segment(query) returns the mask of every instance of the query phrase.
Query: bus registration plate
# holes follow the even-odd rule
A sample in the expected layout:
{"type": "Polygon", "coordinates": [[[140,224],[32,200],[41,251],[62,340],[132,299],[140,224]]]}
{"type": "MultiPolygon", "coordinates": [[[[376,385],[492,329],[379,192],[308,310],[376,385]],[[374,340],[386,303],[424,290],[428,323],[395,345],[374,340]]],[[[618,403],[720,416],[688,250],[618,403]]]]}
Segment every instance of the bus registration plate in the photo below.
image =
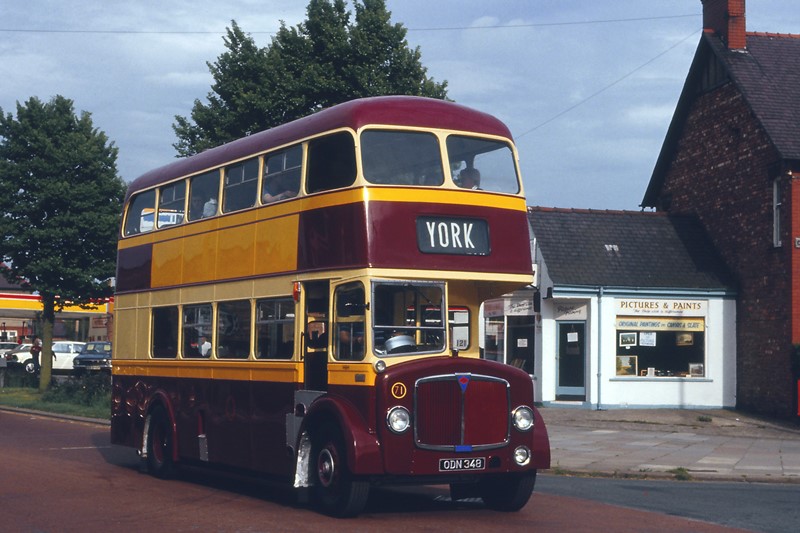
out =
{"type": "Polygon", "coordinates": [[[472,458],[459,458],[439,459],[439,472],[452,471],[466,471],[485,470],[485,457],[474,457],[472,458]]]}

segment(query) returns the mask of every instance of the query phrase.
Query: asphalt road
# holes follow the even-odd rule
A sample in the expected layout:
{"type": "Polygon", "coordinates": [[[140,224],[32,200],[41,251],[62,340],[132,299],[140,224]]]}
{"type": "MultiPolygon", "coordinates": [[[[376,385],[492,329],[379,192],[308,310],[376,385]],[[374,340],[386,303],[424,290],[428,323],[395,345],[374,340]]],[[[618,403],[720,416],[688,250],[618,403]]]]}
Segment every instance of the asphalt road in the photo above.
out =
{"type": "MultiPolygon", "coordinates": [[[[582,496],[554,495],[545,490],[536,493],[529,504],[518,513],[498,513],[486,509],[480,501],[450,502],[445,486],[374,490],[365,512],[357,519],[339,520],[320,515],[295,499],[294,492],[286,487],[270,485],[251,478],[241,478],[204,469],[183,469],[176,480],[162,481],[140,473],[135,451],[109,445],[108,426],[0,411],[0,448],[3,462],[0,472],[0,530],[24,532],[163,531],[216,531],[223,532],[292,531],[379,531],[383,532],[406,531],[597,531],[598,526],[614,532],[673,531],[723,532],[735,529],[686,518],[603,503],[582,496]]],[[[540,483],[547,486],[544,475],[540,483]]]]}

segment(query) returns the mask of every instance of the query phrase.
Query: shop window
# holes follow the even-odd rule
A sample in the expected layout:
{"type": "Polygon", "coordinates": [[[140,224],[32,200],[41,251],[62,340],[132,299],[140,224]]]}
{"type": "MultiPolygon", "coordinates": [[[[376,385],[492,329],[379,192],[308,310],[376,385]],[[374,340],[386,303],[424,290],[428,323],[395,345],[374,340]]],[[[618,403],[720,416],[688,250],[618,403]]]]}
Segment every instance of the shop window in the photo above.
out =
{"type": "Polygon", "coordinates": [[[684,318],[674,319],[655,318],[649,319],[631,319],[617,318],[616,376],[663,377],[705,377],[705,332],[704,319],[699,318],[688,319],[684,318]],[[637,325],[648,325],[653,329],[621,329],[620,324],[637,325]]]}
{"type": "Polygon", "coordinates": [[[504,317],[498,316],[496,317],[486,317],[485,322],[485,347],[483,356],[485,359],[505,362],[505,345],[504,341],[505,333],[505,328],[504,317]]]}
{"type": "Polygon", "coordinates": [[[218,358],[235,359],[248,359],[250,352],[250,330],[251,305],[249,300],[229,302],[220,302],[217,306],[217,322],[216,353],[218,358]]]}

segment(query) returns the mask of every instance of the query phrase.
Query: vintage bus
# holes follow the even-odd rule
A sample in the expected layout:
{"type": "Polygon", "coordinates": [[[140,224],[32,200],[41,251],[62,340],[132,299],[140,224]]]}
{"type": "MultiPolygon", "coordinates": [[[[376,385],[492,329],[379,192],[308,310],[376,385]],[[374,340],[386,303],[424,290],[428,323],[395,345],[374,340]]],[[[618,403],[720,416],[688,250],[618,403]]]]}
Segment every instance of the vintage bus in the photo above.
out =
{"type": "Polygon", "coordinates": [[[533,282],[525,205],[515,148],[508,129],[494,117],[447,101],[396,96],[355,100],[174,162],[133,180],[127,194],[118,248],[111,426],[112,443],[136,447],[146,468],[157,477],[168,477],[179,464],[213,464],[290,482],[331,516],[352,516],[363,510],[371,485],[395,483],[450,484],[453,497],[481,496],[489,508],[508,511],[520,509],[531,496],[538,469],[550,468],[548,433],[535,406],[532,376],[517,368],[481,358],[478,321],[482,302],[533,282]]]}

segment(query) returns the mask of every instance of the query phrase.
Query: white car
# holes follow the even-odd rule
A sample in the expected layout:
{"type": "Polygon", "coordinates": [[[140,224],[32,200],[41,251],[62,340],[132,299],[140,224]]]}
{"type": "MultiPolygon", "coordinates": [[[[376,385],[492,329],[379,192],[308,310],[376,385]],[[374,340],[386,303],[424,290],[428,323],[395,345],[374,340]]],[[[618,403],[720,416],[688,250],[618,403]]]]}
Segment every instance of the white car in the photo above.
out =
{"type": "Polygon", "coordinates": [[[65,341],[58,341],[53,344],[52,348],[54,357],[52,366],[53,372],[62,372],[71,373],[73,369],[73,361],[75,356],[82,352],[85,343],[81,342],[65,341]]]}
{"type": "MultiPolygon", "coordinates": [[[[55,341],[52,347],[54,356],[52,368],[54,372],[65,373],[70,373],[73,369],[73,360],[75,356],[81,352],[85,343],[81,342],[65,341],[55,341]]],[[[8,363],[23,365],[27,373],[34,373],[35,369],[30,351],[31,344],[27,343],[19,346],[8,354],[7,359],[8,363]]]]}

